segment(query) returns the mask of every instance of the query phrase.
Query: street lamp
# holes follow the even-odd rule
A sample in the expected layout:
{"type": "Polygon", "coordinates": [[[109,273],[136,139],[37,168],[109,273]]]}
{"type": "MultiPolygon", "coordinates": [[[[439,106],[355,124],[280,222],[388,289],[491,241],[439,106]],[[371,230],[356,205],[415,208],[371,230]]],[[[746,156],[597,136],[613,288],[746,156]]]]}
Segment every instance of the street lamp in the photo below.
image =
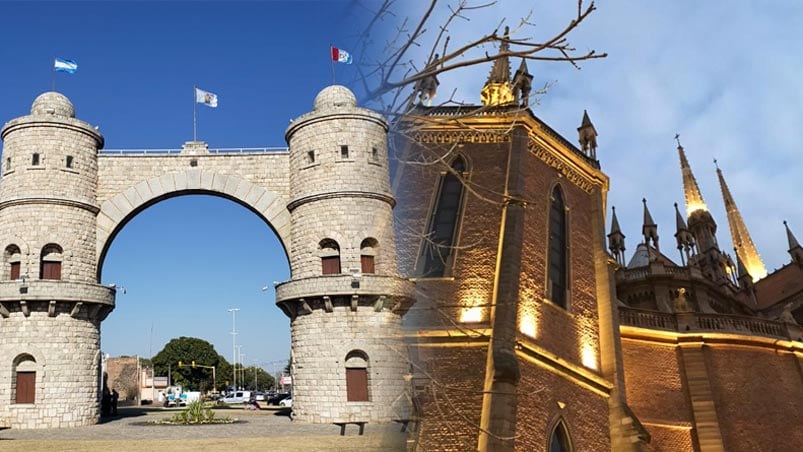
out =
{"type": "Polygon", "coordinates": [[[236,312],[240,310],[239,308],[229,308],[228,312],[232,313],[233,325],[232,331],[233,349],[233,387],[236,392],[237,387],[236,366],[237,360],[236,349],[237,351],[236,342],[236,312]]]}

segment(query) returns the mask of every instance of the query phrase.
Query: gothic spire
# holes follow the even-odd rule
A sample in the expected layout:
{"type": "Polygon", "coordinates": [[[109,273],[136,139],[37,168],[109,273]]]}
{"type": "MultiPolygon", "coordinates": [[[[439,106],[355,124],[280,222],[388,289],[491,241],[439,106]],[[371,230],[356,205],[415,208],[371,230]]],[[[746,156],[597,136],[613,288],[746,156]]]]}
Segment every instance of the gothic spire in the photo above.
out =
{"type": "Polygon", "coordinates": [[[679,212],[678,204],[674,202],[674,206],[676,213],[676,231],[675,236],[677,243],[677,247],[681,255],[681,260],[684,266],[686,265],[686,261],[690,259],[694,252],[694,248],[695,244],[693,236],[687,227],[682,215],[679,212]]]}
{"type": "Polygon", "coordinates": [[[679,141],[677,149],[679,154],[682,173],[687,216],[691,216],[692,213],[698,210],[702,210],[709,211],[704,201],[685,154],[684,149],[680,144],[679,139],[679,135],[676,135],[675,139],[679,141]]]}
{"type": "Polygon", "coordinates": [[[595,128],[588,115],[587,110],[584,110],[584,113],[580,127],[577,128],[579,135],[579,141],[582,151],[591,158],[596,160],[596,152],[597,144],[596,140],[597,134],[595,128]]]}
{"type": "Polygon", "coordinates": [[[738,256],[744,264],[749,273],[755,281],[766,276],[767,271],[752,240],[747,228],[735,203],[718,165],[716,169],[722,193],[726,210],[730,231],[734,247],[738,256]]]}
{"type": "Polygon", "coordinates": [[[659,250],[659,247],[658,243],[659,239],[657,230],[657,226],[654,221],[650,213],[646,202],[646,198],[643,198],[644,210],[644,218],[643,222],[642,231],[644,238],[644,244],[649,245],[651,240],[656,250],[659,250]]]}
{"type": "Polygon", "coordinates": [[[619,265],[624,265],[625,241],[624,243],[625,236],[621,231],[615,211],[615,207],[612,207],[611,232],[607,235],[608,239],[609,249],[619,265]]]}
{"type": "Polygon", "coordinates": [[[499,55],[494,59],[493,64],[488,80],[482,89],[481,94],[481,100],[484,106],[499,106],[511,104],[515,101],[510,79],[510,67],[508,53],[510,52],[509,45],[509,27],[505,27],[505,32],[500,44],[499,55]]]}
{"type": "Polygon", "coordinates": [[[803,249],[790,229],[786,221],[783,222],[786,229],[787,236],[789,247],[788,251],[792,257],[792,260],[799,265],[803,265],[803,249]]]}
{"type": "Polygon", "coordinates": [[[514,75],[513,84],[513,89],[515,97],[519,100],[521,105],[525,107],[529,106],[529,97],[532,90],[532,85],[533,75],[529,73],[526,62],[526,59],[522,58],[519,68],[514,75]]]}

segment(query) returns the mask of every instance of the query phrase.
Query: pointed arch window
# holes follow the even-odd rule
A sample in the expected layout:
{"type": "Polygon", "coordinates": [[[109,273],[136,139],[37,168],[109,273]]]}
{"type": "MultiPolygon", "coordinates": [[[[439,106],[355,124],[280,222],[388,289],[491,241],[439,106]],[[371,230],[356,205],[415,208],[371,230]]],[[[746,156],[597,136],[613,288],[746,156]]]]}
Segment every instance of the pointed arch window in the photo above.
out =
{"type": "Polygon", "coordinates": [[[558,185],[552,191],[551,203],[549,213],[549,232],[547,296],[552,302],[565,309],[567,308],[568,295],[568,234],[566,208],[562,191],[558,185]]]}
{"type": "Polygon", "coordinates": [[[454,250],[463,200],[463,176],[466,171],[466,164],[462,157],[458,156],[451,164],[451,170],[442,176],[436,204],[430,220],[430,225],[421,250],[418,274],[422,277],[441,277],[450,275],[454,256],[454,250]]]}
{"type": "Polygon", "coordinates": [[[562,421],[559,421],[555,426],[550,437],[549,452],[572,452],[573,450],[569,436],[566,427],[562,421]]]}
{"type": "Polygon", "coordinates": [[[322,275],[336,274],[340,274],[341,272],[340,249],[338,244],[335,240],[329,239],[324,239],[319,244],[322,267],[322,275]]]}
{"type": "Polygon", "coordinates": [[[55,280],[61,280],[62,260],[63,250],[58,244],[49,244],[42,248],[41,254],[40,275],[40,279],[55,280]]]}

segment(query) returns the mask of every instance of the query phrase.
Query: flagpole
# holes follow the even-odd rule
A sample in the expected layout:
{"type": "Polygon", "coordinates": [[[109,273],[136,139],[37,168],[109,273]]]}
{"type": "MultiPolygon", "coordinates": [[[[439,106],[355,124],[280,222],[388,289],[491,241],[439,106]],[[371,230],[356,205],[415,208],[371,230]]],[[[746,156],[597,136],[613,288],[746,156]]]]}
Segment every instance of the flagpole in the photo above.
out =
{"type": "Polygon", "coordinates": [[[53,58],[52,77],[52,91],[56,92],[56,79],[55,60],[55,55],[53,58]]]}
{"type": "Polygon", "coordinates": [[[330,44],[330,54],[329,56],[331,64],[332,72],[332,84],[334,85],[336,84],[335,77],[335,68],[333,54],[333,48],[334,48],[332,44],[330,44]]]}
{"type": "Polygon", "coordinates": [[[197,88],[195,85],[193,88],[193,141],[197,141],[197,112],[196,114],[197,106],[197,101],[196,97],[197,93],[197,88]]]}

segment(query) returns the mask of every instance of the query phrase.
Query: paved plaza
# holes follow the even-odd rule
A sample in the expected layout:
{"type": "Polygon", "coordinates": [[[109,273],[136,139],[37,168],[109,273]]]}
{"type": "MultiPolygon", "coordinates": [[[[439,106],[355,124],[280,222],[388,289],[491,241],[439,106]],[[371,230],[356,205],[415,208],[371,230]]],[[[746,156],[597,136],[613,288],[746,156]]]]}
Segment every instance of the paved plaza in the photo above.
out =
{"type": "Polygon", "coordinates": [[[13,429],[0,431],[0,450],[16,450],[28,452],[38,450],[58,451],[109,450],[121,451],[132,450],[156,450],[163,451],[186,450],[229,450],[320,451],[328,450],[349,451],[405,451],[407,434],[401,432],[401,424],[366,424],[363,437],[358,435],[358,426],[348,425],[345,436],[340,436],[340,427],[336,425],[318,424],[302,424],[291,420],[286,410],[266,409],[251,411],[235,408],[215,410],[217,417],[230,417],[240,421],[233,424],[182,426],[150,425],[149,421],[168,418],[178,411],[152,407],[121,407],[119,414],[93,426],[59,429],[23,430],[13,429]]]}

